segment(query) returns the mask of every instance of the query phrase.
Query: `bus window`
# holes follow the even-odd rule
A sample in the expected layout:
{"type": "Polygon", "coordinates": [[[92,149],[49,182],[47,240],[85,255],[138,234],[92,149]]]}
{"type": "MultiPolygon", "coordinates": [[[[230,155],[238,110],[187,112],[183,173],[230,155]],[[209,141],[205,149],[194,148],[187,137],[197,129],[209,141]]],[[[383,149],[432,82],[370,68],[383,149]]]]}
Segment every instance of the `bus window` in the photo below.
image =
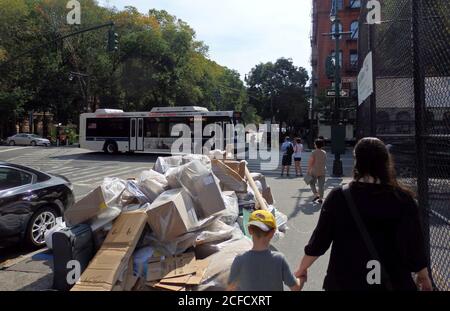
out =
{"type": "Polygon", "coordinates": [[[130,137],[135,137],[136,135],[136,119],[132,119],[131,122],[131,132],[130,137]]]}
{"type": "Polygon", "coordinates": [[[86,120],[86,137],[128,137],[129,119],[125,118],[112,118],[108,119],[104,118],[90,118],[86,120]]]}

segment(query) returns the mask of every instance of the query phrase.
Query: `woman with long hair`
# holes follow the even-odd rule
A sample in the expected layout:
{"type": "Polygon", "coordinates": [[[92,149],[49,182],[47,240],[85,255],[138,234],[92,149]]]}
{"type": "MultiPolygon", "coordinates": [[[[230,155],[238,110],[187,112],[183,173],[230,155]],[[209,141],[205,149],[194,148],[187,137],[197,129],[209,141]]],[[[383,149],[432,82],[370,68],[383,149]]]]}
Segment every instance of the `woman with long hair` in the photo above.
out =
{"type": "Polygon", "coordinates": [[[327,273],[322,287],[326,290],[418,290],[433,290],[427,268],[427,259],[419,209],[412,193],[397,181],[391,157],[384,143],[376,138],[363,138],[357,144],[354,150],[355,159],[353,180],[348,186],[338,187],[332,190],[324,202],[317,226],[304,250],[305,254],[301,261],[296,274],[303,282],[307,282],[307,271],[310,266],[332,246],[327,273]],[[411,276],[415,272],[416,280],[411,276]]]}

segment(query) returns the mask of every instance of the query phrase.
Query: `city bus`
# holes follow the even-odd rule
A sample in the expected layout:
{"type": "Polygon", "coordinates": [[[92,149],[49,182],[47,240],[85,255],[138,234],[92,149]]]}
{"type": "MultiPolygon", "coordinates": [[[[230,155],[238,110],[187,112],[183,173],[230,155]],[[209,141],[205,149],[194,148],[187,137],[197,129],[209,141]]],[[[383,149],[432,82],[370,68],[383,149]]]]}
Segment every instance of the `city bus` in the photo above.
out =
{"type": "MultiPolygon", "coordinates": [[[[173,142],[179,138],[171,136],[173,126],[177,124],[186,124],[194,133],[194,120],[202,120],[202,132],[207,124],[215,124],[221,127],[224,134],[226,131],[227,124],[236,124],[240,122],[240,113],[232,111],[210,111],[206,108],[193,106],[185,106],[183,107],[155,107],[149,112],[125,112],[121,110],[113,109],[98,109],[93,113],[84,113],[80,115],[80,126],[79,137],[80,147],[95,151],[103,151],[110,154],[122,152],[142,152],[164,154],[171,154],[171,149],[173,142]]],[[[202,144],[212,136],[202,136],[202,144]]],[[[191,147],[192,152],[195,149],[191,147]]]]}

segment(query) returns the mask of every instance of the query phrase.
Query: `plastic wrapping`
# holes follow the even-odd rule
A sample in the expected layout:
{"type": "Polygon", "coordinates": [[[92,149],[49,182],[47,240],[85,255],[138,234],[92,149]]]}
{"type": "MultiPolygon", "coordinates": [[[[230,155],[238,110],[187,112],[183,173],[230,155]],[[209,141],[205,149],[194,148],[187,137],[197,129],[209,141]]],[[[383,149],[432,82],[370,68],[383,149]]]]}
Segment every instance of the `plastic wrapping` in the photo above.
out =
{"type": "Polygon", "coordinates": [[[263,187],[261,182],[257,180],[256,182],[255,180],[255,183],[259,192],[262,193],[263,191],[263,187]]]}
{"type": "Polygon", "coordinates": [[[142,277],[146,277],[147,273],[147,268],[149,259],[153,256],[154,252],[154,248],[150,246],[148,246],[139,249],[135,251],[132,257],[133,259],[133,271],[136,276],[142,277]]]}
{"type": "Polygon", "coordinates": [[[288,218],[285,214],[281,212],[272,205],[270,205],[269,204],[268,209],[272,214],[274,214],[277,226],[277,229],[282,232],[284,232],[288,229],[287,224],[288,218]]]}
{"type": "Polygon", "coordinates": [[[226,152],[218,149],[214,150],[211,150],[209,153],[209,157],[212,159],[216,159],[220,160],[225,159],[226,155],[226,152]]]}
{"type": "Polygon", "coordinates": [[[138,185],[140,190],[146,195],[150,202],[152,202],[163,192],[168,189],[168,181],[164,175],[153,170],[147,170],[142,172],[138,179],[138,185]]]}
{"type": "Polygon", "coordinates": [[[235,193],[236,192],[228,191],[226,192],[222,192],[222,197],[224,201],[226,209],[222,212],[220,212],[220,220],[222,220],[225,224],[232,225],[236,222],[239,215],[239,206],[237,197],[235,193]]]}
{"type": "Polygon", "coordinates": [[[47,230],[46,231],[44,234],[44,239],[46,244],[49,249],[52,249],[52,234],[56,232],[67,227],[65,222],[63,222],[62,217],[58,217],[57,219],[56,217],[56,225],[51,228],[47,230]]]}
{"type": "Polygon", "coordinates": [[[255,182],[259,181],[262,187],[262,190],[260,190],[261,193],[263,189],[264,191],[268,186],[266,182],[265,176],[263,174],[259,173],[251,173],[251,175],[255,182]]]}
{"type": "Polygon", "coordinates": [[[105,177],[101,186],[106,205],[109,207],[112,206],[117,206],[119,203],[119,199],[123,192],[126,188],[126,181],[122,179],[116,177],[110,178],[111,177],[105,177]]]}
{"type": "Polygon", "coordinates": [[[191,197],[194,201],[196,210],[199,218],[206,218],[214,214],[222,211],[226,209],[222,197],[220,188],[214,175],[209,169],[198,160],[193,161],[184,165],[178,176],[178,181],[191,197]]]}
{"type": "Polygon", "coordinates": [[[235,227],[226,224],[220,220],[216,220],[213,224],[206,228],[197,236],[195,241],[195,245],[200,245],[206,243],[231,239],[235,227]]]}
{"type": "Polygon", "coordinates": [[[172,156],[168,157],[158,157],[157,160],[154,165],[153,170],[159,173],[164,174],[166,173],[169,168],[173,167],[177,167],[181,165],[182,163],[182,156],[172,156]]]}
{"type": "Polygon", "coordinates": [[[181,188],[182,187],[178,179],[179,179],[179,175],[180,175],[185,165],[181,165],[183,166],[169,168],[166,172],[164,176],[166,179],[168,186],[168,188],[173,189],[181,188]]]}
{"type": "Polygon", "coordinates": [[[141,204],[150,203],[150,199],[141,191],[138,185],[135,181],[129,180],[126,183],[126,187],[124,191],[123,192],[121,199],[122,206],[124,206],[130,204],[141,204]]]}
{"type": "Polygon", "coordinates": [[[169,242],[184,234],[197,228],[199,222],[191,197],[186,192],[186,191],[180,188],[166,191],[159,196],[151,205],[146,204],[145,208],[148,218],[148,222],[154,233],[158,237],[160,241],[169,242]]]}
{"type": "Polygon", "coordinates": [[[189,155],[184,155],[182,158],[182,164],[186,164],[188,163],[196,160],[199,161],[206,167],[207,167],[209,171],[211,168],[211,160],[208,156],[200,154],[187,154],[189,155]]]}
{"type": "Polygon", "coordinates": [[[202,284],[197,287],[197,290],[202,291],[214,290],[221,291],[226,290],[231,266],[236,256],[248,251],[252,248],[252,244],[251,240],[244,237],[241,237],[236,239],[232,239],[216,245],[220,250],[208,257],[209,261],[209,264],[203,279],[202,284]]]}
{"type": "Polygon", "coordinates": [[[229,190],[239,192],[247,192],[247,184],[245,180],[236,172],[231,168],[225,164],[221,161],[217,160],[213,160],[212,165],[212,170],[214,174],[220,181],[221,186],[225,190],[229,190]]]}

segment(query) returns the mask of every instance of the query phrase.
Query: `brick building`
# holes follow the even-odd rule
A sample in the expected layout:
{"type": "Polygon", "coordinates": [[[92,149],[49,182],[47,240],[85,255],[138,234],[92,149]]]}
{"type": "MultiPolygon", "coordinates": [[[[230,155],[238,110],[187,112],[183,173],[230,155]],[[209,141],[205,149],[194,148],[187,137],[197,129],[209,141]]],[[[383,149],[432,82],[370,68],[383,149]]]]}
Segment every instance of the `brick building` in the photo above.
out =
{"type": "MultiPolygon", "coordinates": [[[[361,0],[336,0],[338,17],[340,21],[339,31],[347,32],[351,31],[352,35],[344,35],[340,37],[340,63],[341,71],[342,89],[349,90],[350,97],[342,100],[342,106],[354,107],[354,110],[348,109],[342,112],[341,117],[347,124],[347,138],[353,138],[353,123],[356,116],[355,112],[357,101],[357,88],[358,62],[357,42],[358,38],[358,21],[360,12],[361,0]]],[[[334,28],[330,20],[330,16],[333,0],[312,0],[313,4],[312,9],[312,20],[311,41],[312,53],[311,58],[314,98],[318,105],[318,98],[324,98],[327,89],[332,89],[333,80],[328,78],[326,72],[326,58],[335,54],[335,39],[331,36],[326,36],[322,34],[334,32],[334,28]]],[[[326,137],[330,137],[330,120],[326,120],[325,114],[319,113],[318,117],[319,123],[319,134],[326,137]]]]}

